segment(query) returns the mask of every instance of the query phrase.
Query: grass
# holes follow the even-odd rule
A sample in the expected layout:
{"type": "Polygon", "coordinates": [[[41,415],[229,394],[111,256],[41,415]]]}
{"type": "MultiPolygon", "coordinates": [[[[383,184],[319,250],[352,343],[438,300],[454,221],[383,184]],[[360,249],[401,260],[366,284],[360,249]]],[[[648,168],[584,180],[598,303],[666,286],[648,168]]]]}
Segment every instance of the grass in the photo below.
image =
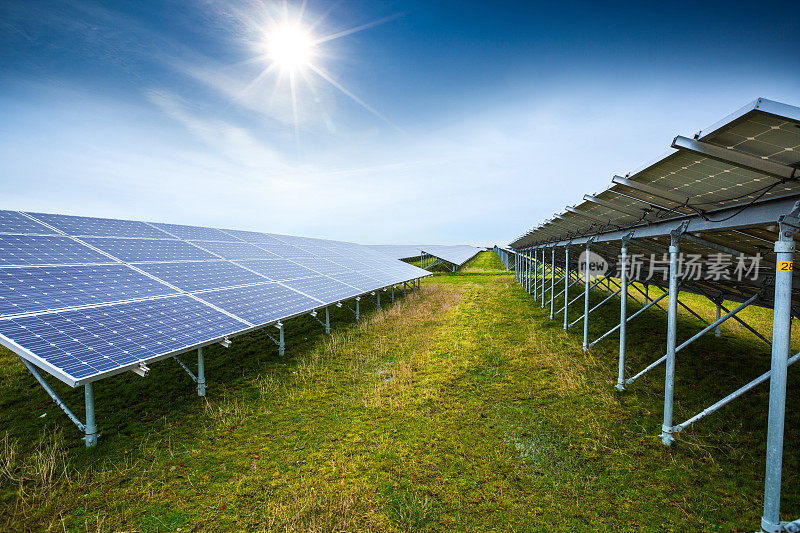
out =
{"type": "MultiPolygon", "coordinates": [[[[213,347],[207,350],[208,399],[195,397],[193,383],[169,360],[153,366],[149,377],[117,376],[96,385],[98,423],[103,434],[97,449],[85,450],[76,431],[10,353],[0,355],[0,528],[4,531],[596,531],[752,531],[760,520],[765,448],[767,389],[766,385],[682,433],[671,449],[659,444],[664,369],[657,369],[622,394],[616,393],[616,342],[614,336],[584,354],[576,326],[568,333],[504,271],[495,254],[483,253],[455,274],[438,274],[422,281],[422,290],[367,314],[357,323],[341,309],[332,314],[333,334],[325,336],[316,322],[300,318],[287,323],[287,357],[278,359],[274,345],[257,333],[235,340],[232,348],[213,347]]],[[[675,421],[688,417],[769,367],[769,348],[740,327],[725,325],[723,338],[705,337],[678,355],[675,421]]],[[[664,353],[664,313],[652,310],[630,323],[629,371],[637,369],[664,353]]],[[[797,431],[800,421],[796,394],[789,397],[784,474],[790,481],[800,470],[797,431]]],[[[593,338],[615,323],[619,309],[611,304],[597,312],[591,328],[593,338]]],[[[787,518],[800,516],[800,487],[786,482],[783,511],[787,518]]],[[[682,312],[678,338],[687,338],[701,323],[682,312]]],[[[70,406],[82,405],[82,392],[55,384],[70,406]]],[[[747,318],[769,332],[768,312],[753,307],[747,318]]],[[[687,295],[709,317],[715,310],[687,295]]],[[[797,390],[797,372],[790,372],[790,390],[797,390]]],[[[569,313],[577,319],[581,311],[578,303],[569,313]]]]}

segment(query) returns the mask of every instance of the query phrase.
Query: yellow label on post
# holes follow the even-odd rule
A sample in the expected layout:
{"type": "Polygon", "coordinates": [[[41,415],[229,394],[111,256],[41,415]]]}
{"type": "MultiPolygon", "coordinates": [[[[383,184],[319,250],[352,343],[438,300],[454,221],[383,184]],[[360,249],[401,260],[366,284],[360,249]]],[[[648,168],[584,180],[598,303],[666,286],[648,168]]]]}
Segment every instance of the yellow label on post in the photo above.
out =
{"type": "Polygon", "coordinates": [[[777,264],[777,271],[793,271],[793,261],[778,261],[777,264]]]}

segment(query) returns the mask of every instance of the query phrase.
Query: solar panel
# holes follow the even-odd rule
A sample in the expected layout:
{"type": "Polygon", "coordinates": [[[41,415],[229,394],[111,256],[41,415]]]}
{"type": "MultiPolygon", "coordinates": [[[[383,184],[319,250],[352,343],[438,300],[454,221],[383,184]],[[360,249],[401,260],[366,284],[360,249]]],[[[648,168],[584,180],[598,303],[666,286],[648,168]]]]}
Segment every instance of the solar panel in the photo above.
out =
{"type": "Polygon", "coordinates": [[[0,233],[33,234],[56,234],[57,232],[40,223],[33,220],[18,212],[12,211],[0,211],[0,233]]]}
{"type": "Polygon", "coordinates": [[[236,237],[246,242],[257,244],[283,244],[283,242],[269,235],[262,233],[252,231],[240,230],[222,230],[226,233],[236,237]]]}
{"type": "Polygon", "coordinates": [[[0,244],[0,343],[72,386],[90,382],[138,364],[334,303],[384,286],[425,276],[426,272],[355,244],[244,231],[120,220],[0,211],[0,244]]]}
{"type": "Polygon", "coordinates": [[[405,259],[420,256],[421,250],[432,245],[371,245],[368,247],[396,259],[405,259]]]}
{"type": "Polygon", "coordinates": [[[266,278],[227,261],[218,260],[218,261],[176,262],[149,263],[136,265],[140,269],[180,289],[188,292],[244,285],[264,282],[266,278]]]}
{"type": "Polygon", "coordinates": [[[242,259],[263,259],[278,258],[278,256],[255,245],[243,242],[218,242],[192,241],[193,244],[202,248],[222,258],[231,260],[242,259]]]}
{"type": "Polygon", "coordinates": [[[363,291],[346,284],[327,277],[319,276],[287,281],[281,283],[292,289],[322,301],[329,302],[334,302],[354,297],[362,293],[363,291]]]}
{"type": "Polygon", "coordinates": [[[460,266],[476,255],[480,250],[479,248],[465,245],[458,245],[446,246],[438,245],[436,246],[429,246],[423,249],[425,253],[444,260],[456,266],[460,266]]]}
{"type": "Polygon", "coordinates": [[[253,324],[265,324],[307,311],[311,311],[321,305],[320,301],[301,294],[277,283],[268,283],[260,285],[241,288],[224,289],[201,293],[199,297],[217,307],[244,319],[253,324]]]}
{"type": "Polygon", "coordinates": [[[308,258],[315,257],[314,254],[295,246],[287,244],[277,243],[279,244],[261,243],[257,243],[258,246],[264,250],[268,251],[278,257],[289,258],[308,258]]]}
{"type": "Polygon", "coordinates": [[[132,303],[113,304],[100,307],[0,320],[0,333],[31,354],[34,363],[71,383],[97,374],[128,366],[248,328],[246,324],[189,297],[182,295],[132,303]]]}
{"type": "Polygon", "coordinates": [[[98,304],[116,301],[146,298],[176,293],[175,290],[160,282],[146,276],[125,265],[113,264],[105,265],[38,267],[6,268],[0,269],[0,315],[7,315],[98,304]]]}
{"type": "Polygon", "coordinates": [[[206,227],[192,226],[162,223],[149,223],[175,237],[187,240],[197,240],[220,241],[237,242],[239,239],[219,229],[206,227]]]}
{"type": "Polygon", "coordinates": [[[348,273],[332,275],[331,277],[336,280],[347,284],[357,288],[365,292],[378,288],[382,286],[380,282],[374,278],[358,272],[350,272],[348,273]]]}
{"type": "Polygon", "coordinates": [[[214,255],[186,242],[177,240],[145,239],[105,237],[101,238],[85,238],[81,240],[126,262],[137,262],[218,259],[214,255]]]}
{"type": "Polygon", "coordinates": [[[101,218],[52,214],[34,213],[28,213],[37,219],[69,235],[78,236],[108,236],[127,237],[160,238],[168,237],[165,233],[151,226],[144,222],[101,218]]]}
{"type": "Polygon", "coordinates": [[[77,264],[113,262],[110,258],[66,236],[5,235],[0,235],[0,266],[14,266],[60,264],[77,264]]]}
{"type": "Polygon", "coordinates": [[[258,260],[236,261],[237,264],[275,281],[280,281],[315,276],[319,274],[296,263],[286,259],[270,259],[266,260],[258,260]]]}
{"type": "Polygon", "coordinates": [[[332,261],[322,258],[318,258],[307,258],[302,260],[302,265],[318,273],[327,275],[341,273],[348,271],[347,268],[332,261]]]}

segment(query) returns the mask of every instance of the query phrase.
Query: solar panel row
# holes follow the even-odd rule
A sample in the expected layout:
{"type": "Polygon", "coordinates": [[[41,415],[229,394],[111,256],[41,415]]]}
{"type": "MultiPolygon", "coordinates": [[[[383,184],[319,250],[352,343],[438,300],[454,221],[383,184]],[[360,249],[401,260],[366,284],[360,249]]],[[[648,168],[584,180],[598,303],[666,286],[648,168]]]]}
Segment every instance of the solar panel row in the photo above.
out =
{"type": "Polygon", "coordinates": [[[0,211],[0,342],[53,375],[74,386],[174,353],[323,307],[373,290],[423,277],[427,272],[356,244],[245,231],[48,214],[0,211]]]}

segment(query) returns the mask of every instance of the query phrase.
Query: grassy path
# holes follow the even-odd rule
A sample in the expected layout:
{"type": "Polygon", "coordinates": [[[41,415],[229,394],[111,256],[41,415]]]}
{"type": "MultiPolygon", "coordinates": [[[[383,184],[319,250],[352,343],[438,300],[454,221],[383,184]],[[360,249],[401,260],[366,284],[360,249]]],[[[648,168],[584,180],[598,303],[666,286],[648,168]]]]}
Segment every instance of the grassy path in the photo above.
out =
{"type": "MultiPolygon", "coordinates": [[[[82,450],[75,432],[10,355],[0,355],[0,421],[5,429],[0,447],[0,530],[7,531],[616,531],[751,531],[759,521],[763,470],[766,389],[681,435],[677,445],[667,450],[657,441],[663,376],[657,373],[624,395],[615,393],[615,340],[585,355],[575,332],[566,333],[515,283],[492,253],[483,253],[464,267],[464,273],[425,279],[420,292],[366,315],[358,324],[337,313],[333,334],[325,337],[311,321],[290,321],[287,358],[280,361],[266,340],[255,334],[229,348],[209,350],[209,400],[192,397],[191,383],[167,362],[155,366],[149,378],[117,377],[98,387],[98,422],[105,433],[97,450],[82,450]]],[[[734,331],[711,349],[701,341],[678,365],[678,411],[687,415],[730,390],[763,367],[764,349],[734,331]]],[[[631,329],[631,363],[636,369],[663,349],[662,318],[654,313],[631,329]]],[[[785,512],[800,515],[798,488],[785,488],[785,512]]],[[[798,473],[798,451],[787,446],[786,472],[798,473]]],[[[789,409],[787,444],[798,426],[798,413],[789,409]]],[[[613,305],[597,321],[613,323],[613,305]]],[[[79,402],[79,394],[63,390],[72,406],[79,402]]]]}

